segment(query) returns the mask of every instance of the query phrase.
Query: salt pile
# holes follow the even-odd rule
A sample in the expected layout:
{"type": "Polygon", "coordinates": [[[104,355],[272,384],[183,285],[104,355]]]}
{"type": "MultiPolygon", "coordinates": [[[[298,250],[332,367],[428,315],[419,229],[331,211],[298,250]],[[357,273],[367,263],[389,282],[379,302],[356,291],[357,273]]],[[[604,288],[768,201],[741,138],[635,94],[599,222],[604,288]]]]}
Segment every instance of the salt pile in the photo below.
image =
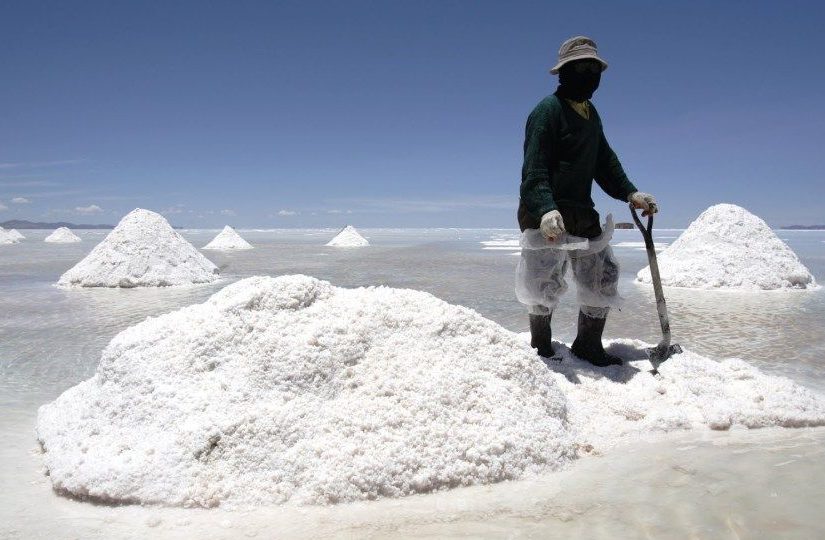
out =
{"type": "Polygon", "coordinates": [[[353,227],[348,225],[343,229],[331,240],[326,244],[327,246],[342,247],[359,247],[368,246],[369,242],[353,227]]]}
{"type": "Polygon", "coordinates": [[[0,227],[0,245],[18,243],[20,239],[11,233],[17,231],[11,230],[13,231],[8,231],[0,227]]]}
{"type": "Polygon", "coordinates": [[[227,225],[213,240],[206,245],[203,249],[228,250],[240,250],[253,249],[253,246],[245,240],[231,227],[227,225]]]}
{"type": "MultiPolygon", "coordinates": [[[[104,350],[96,374],[39,409],[37,432],[51,480],[56,490],[101,501],[196,506],[240,506],[277,503],[331,503],[428,492],[439,489],[518,478],[561,468],[580,455],[603,452],[627,437],[695,428],[825,425],[825,399],[783,378],[767,376],[738,359],[718,363],[687,351],[660,366],[661,378],[649,374],[646,360],[600,370],[575,359],[560,345],[563,362],[545,366],[523,338],[463,307],[448,304],[427,293],[382,287],[345,290],[306,276],[251,277],[224,288],[206,301],[135,325],[116,336],[104,350]]],[[[640,358],[639,342],[614,343],[610,351],[627,359],[640,358]]]]}
{"type": "Polygon", "coordinates": [[[177,233],[161,215],[144,209],[136,209],[126,215],[114,229],[82,260],[60,277],[58,286],[104,287],[153,287],[183,285],[214,282],[218,278],[218,268],[201,254],[198,250],[177,233]]]}
{"type": "MultiPolygon", "coordinates": [[[[663,285],[689,288],[763,290],[817,288],[816,282],[809,270],[801,263],[796,255],[769,227],[764,221],[741,207],[730,204],[718,204],[707,209],[666,249],[658,255],[658,263],[663,285]]],[[[637,275],[637,281],[651,283],[649,267],[645,267],[637,275]]]]}
{"type": "Polygon", "coordinates": [[[37,429],[53,485],[58,490],[103,500],[179,505],[260,504],[276,502],[327,503],[403,495],[477,483],[490,483],[561,466],[575,456],[566,418],[565,400],[542,364],[520,338],[467,308],[448,304],[424,292],[386,288],[341,289],[308,276],[251,277],[224,288],[204,303],[145,321],[118,334],[104,350],[96,374],[40,409],[37,429]]]}
{"type": "Polygon", "coordinates": [[[80,242],[81,238],[74,234],[71,230],[66,227],[61,227],[57,229],[44,239],[45,242],[56,243],[69,243],[80,242]]]}
{"type": "Polygon", "coordinates": [[[25,236],[21,234],[18,230],[14,229],[12,229],[6,232],[13,238],[18,239],[16,240],[21,240],[25,239],[25,236]]]}

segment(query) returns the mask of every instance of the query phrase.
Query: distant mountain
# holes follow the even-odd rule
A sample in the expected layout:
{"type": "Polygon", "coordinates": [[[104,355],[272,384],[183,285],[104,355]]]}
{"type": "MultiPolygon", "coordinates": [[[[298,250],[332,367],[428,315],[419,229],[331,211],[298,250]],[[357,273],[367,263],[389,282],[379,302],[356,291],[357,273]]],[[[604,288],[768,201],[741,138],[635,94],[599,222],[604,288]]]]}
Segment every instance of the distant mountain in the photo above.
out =
{"type": "Polygon", "coordinates": [[[792,225],[780,227],[780,229],[787,230],[825,230],[825,225],[792,225]]]}
{"type": "Polygon", "coordinates": [[[60,227],[67,227],[71,229],[113,229],[114,225],[108,225],[100,224],[96,225],[84,224],[76,224],[65,222],[48,223],[44,222],[33,222],[25,220],[11,220],[0,223],[0,227],[7,229],[56,229],[60,227]]]}
{"type": "Polygon", "coordinates": [[[619,222],[614,225],[614,228],[619,230],[624,229],[635,229],[635,225],[633,223],[625,222],[619,222]]]}

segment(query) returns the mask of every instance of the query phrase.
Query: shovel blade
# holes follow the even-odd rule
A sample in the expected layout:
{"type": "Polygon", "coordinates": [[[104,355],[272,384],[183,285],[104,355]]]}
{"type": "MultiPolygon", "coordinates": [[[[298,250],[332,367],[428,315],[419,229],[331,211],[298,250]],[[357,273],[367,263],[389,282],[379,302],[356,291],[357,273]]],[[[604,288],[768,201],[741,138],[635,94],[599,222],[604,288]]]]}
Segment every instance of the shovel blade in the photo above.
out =
{"type": "Polygon", "coordinates": [[[664,362],[672,356],[683,352],[681,346],[678,344],[672,344],[667,346],[659,346],[646,349],[649,360],[653,366],[652,374],[658,373],[658,367],[664,362]]]}

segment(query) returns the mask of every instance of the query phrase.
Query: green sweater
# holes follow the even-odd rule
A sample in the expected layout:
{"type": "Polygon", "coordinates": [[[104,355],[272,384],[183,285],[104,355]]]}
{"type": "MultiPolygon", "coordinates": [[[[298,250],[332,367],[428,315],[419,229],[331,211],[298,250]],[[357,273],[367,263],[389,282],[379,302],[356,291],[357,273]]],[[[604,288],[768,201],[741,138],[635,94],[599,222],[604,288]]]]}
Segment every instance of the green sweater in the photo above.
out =
{"type": "Polygon", "coordinates": [[[520,214],[527,213],[534,224],[546,213],[559,207],[593,208],[591,189],[593,180],[612,197],[626,202],[628,195],[638,190],[627,177],[618,158],[606,140],[599,115],[591,103],[589,120],[584,118],[573,110],[569,104],[554,94],[545,98],[537,105],[528,118],[526,127],[520,198],[520,214]]]}

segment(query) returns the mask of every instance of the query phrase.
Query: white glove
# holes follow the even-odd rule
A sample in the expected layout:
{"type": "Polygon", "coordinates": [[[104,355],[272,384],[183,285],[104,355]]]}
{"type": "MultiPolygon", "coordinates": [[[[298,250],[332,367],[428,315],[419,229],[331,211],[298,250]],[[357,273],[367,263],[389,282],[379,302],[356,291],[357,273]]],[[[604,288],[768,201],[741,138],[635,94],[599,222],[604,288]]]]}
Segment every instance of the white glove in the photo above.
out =
{"type": "Polygon", "coordinates": [[[642,215],[647,216],[658,212],[658,206],[656,200],[652,195],[642,192],[637,191],[628,196],[628,202],[632,204],[634,208],[643,210],[642,215]]]}
{"type": "Polygon", "coordinates": [[[563,220],[559,210],[553,210],[544,214],[541,219],[540,228],[541,233],[550,241],[556,241],[565,231],[563,220]]]}

